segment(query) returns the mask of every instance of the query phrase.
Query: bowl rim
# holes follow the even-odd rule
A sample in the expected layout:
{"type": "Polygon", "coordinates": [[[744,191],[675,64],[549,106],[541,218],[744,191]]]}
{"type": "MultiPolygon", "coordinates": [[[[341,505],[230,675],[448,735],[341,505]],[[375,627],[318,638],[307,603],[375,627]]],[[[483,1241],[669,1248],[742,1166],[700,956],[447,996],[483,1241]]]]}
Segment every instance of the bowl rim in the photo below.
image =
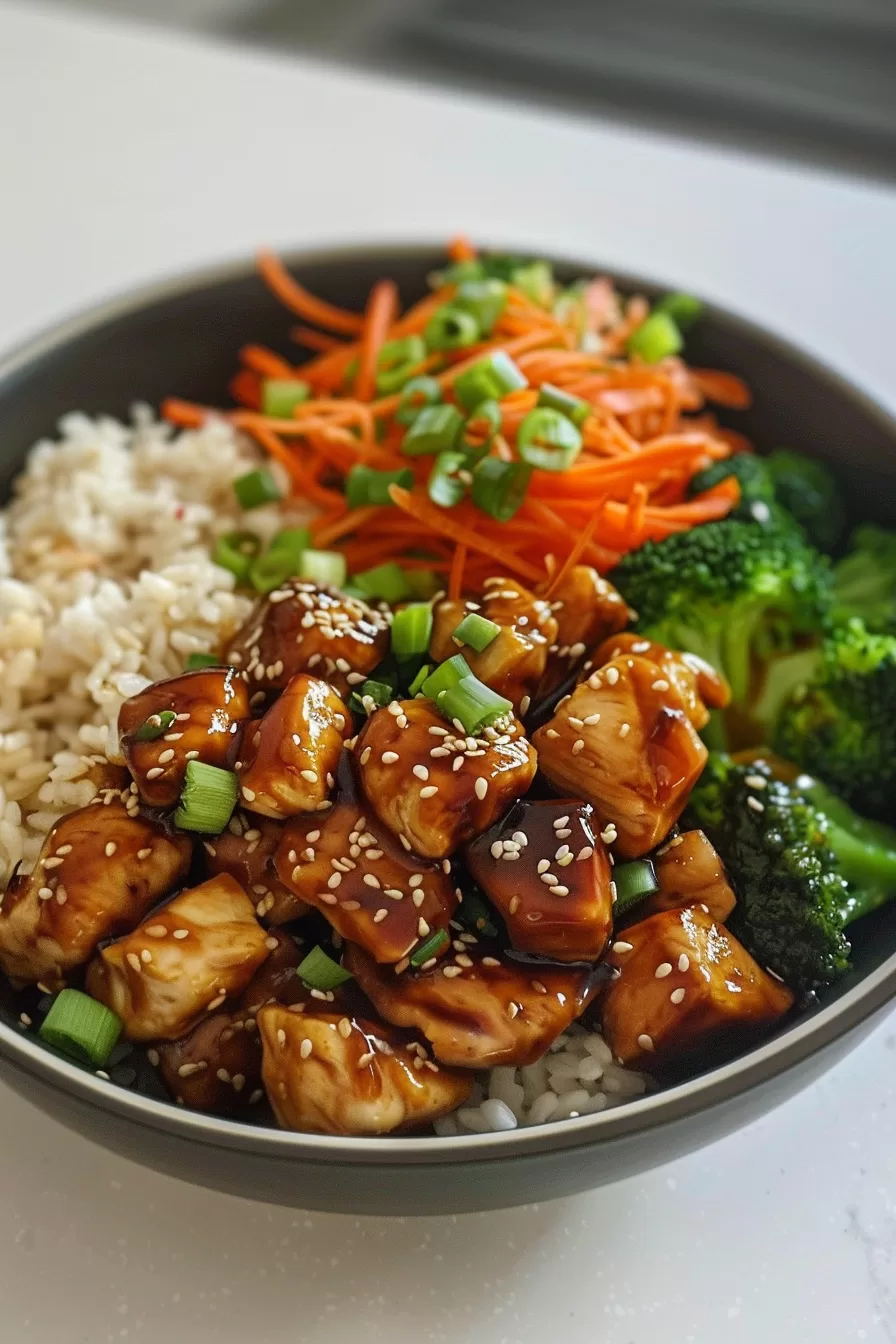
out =
{"type": "MultiPolygon", "coordinates": [[[[729,1102],[815,1056],[881,1011],[896,994],[896,952],[830,1003],[798,1020],[784,1033],[728,1063],[686,1081],[596,1114],[507,1131],[451,1137],[349,1137],[291,1132],[203,1114],[121,1088],[49,1052],[37,1040],[0,1021],[0,1054],[14,1068],[67,1093],[99,1112],[112,1112],[136,1125],[219,1148],[245,1150],[270,1159],[357,1165],[426,1165],[511,1160],[644,1134],[729,1102]]],[[[181,272],[129,290],[71,315],[0,355],[0,400],[9,381],[31,364],[94,331],[154,304],[254,275],[254,260],[243,257],[181,272]]],[[[704,301],[706,313],[830,385],[861,408],[896,443],[896,418],[861,387],[782,337],[714,302],[704,301]]],[[[415,241],[323,244],[285,250],[280,254],[290,268],[368,259],[388,267],[390,261],[414,259],[434,265],[444,253],[437,243],[415,241]]],[[[550,260],[564,269],[585,274],[609,273],[624,289],[656,294],[670,288],[657,280],[553,253],[550,260]]]]}

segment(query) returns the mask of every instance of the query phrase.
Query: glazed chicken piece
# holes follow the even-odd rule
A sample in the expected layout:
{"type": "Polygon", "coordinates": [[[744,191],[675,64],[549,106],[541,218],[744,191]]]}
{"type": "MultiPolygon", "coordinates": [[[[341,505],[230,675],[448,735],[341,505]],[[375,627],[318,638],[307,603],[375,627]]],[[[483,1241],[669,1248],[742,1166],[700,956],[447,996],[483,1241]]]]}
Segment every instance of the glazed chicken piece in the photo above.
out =
{"type": "Polygon", "coordinates": [[[220,835],[203,842],[206,869],[210,876],[227,872],[240,884],[253,901],[257,917],[270,925],[286,924],[301,918],[309,911],[307,905],[293,894],[278,878],[274,864],[274,856],[282,835],[283,825],[272,820],[237,811],[231,818],[227,830],[220,835]]]}
{"type": "Polygon", "coordinates": [[[465,849],[470,872],[504,918],[511,943],[516,949],[562,961],[594,961],[602,954],[612,930],[611,870],[606,849],[593,827],[593,811],[590,805],[571,798],[517,802],[497,823],[465,849]]]}
{"type": "Polygon", "coordinates": [[[365,1019],[334,1015],[298,1015],[277,1005],[265,1007],[257,1018],[263,1047],[263,1077],[267,1094],[282,1129],[345,1135],[375,1135],[420,1127],[454,1110],[468,1098],[473,1081],[471,1076],[442,1068],[427,1057],[424,1047],[405,1044],[400,1034],[365,1019]]]}
{"type": "Polygon", "coordinates": [[[189,870],[193,845],[188,837],[168,832],[160,823],[137,814],[109,795],[107,803],[95,802],[60,819],[48,834],[32,874],[12,878],[0,903],[0,965],[9,978],[18,984],[40,982],[57,989],[68,972],[90,960],[98,943],[134,928],[147,911],[181,882],[189,870]]]}
{"type": "Polygon", "coordinates": [[[243,677],[232,668],[212,668],[193,672],[153,684],[121,704],[118,723],[122,751],[144,802],[155,808],[171,808],[178,802],[184,783],[187,765],[191,759],[230,771],[238,757],[242,725],[250,716],[249,692],[243,677]]]}
{"type": "Polygon", "coordinates": [[[727,877],[721,858],[702,830],[690,830],[673,838],[658,850],[653,859],[659,889],[637,907],[640,918],[660,911],[690,906],[701,906],[716,922],[723,923],[735,907],[736,897],[727,877]]]}
{"type": "Polygon", "coordinates": [[[446,722],[431,700],[421,698],[394,702],[372,714],[362,729],[355,748],[362,781],[369,803],[384,824],[419,854],[441,859],[492,824],[511,802],[528,790],[536,771],[536,756],[518,720],[511,718],[481,732],[477,737],[465,736],[446,722]]]}
{"type": "Polygon", "coordinates": [[[682,695],[657,664],[639,655],[613,660],[594,673],[558,706],[553,718],[533,735],[542,770],[557,790],[592,802],[601,825],[601,837],[625,858],[639,857],[658,845],[679,816],[707,758],[707,750],[691,724],[682,695]]]}
{"type": "Polygon", "coordinates": [[[163,1081],[173,1099],[189,1108],[229,1116],[239,1116],[260,1099],[262,1053],[255,1017],[262,1006],[273,1001],[288,1004],[307,1000],[309,992],[295,973],[302,959],[302,951],[293,939],[283,932],[270,934],[266,943],[273,946],[242,994],[238,1007],[231,1012],[218,1012],[203,1020],[187,1035],[174,1042],[162,1042],[148,1052],[152,1063],[157,1057],[163,1081]]]}
{"type": "Polygon", "coordinates": [[[335,805],[326,813],[295,818],[285,826],[275,859],[277,873],[287,887],[309,905],[319,909],[342,937],[361,944],[380,962],[401,962],[419,942],[447,924],[458,901],[449,869],[421,858],[399,844],[389,830],[378,821],[368,801],[360,795],[350,754],[346,753],[338,775],[339,791],[335,805]]]}
{"type": "Polygon", "coordinates": [[[549,647],[557,642],[557,625],[548,602],[531,594],[515,579],[497,577],[486,580],[481,601],[453,601],[446,599],[435,605],[430,650],[431,657],[440,662],[461,651],[475,676],[512,702],[516,711],[524,714],[545,670],[549,647]],[[500,632],[481,653],[453,639],[455,629],[469,612],[476,612],[501,627],[500,632]]]}
{"type": "Polygon", "coordinates": [[[632,618],[632,613],[618,591],[591,566],[579,565],[573,567],[550,591],[550,607],[558,626],[555,644],[550,649],[547,669],[538,690],[539,700],[561,684],[572,671],[576,663],[598,642],[624,629],[632,618]]]}
{"type": "Polygon", "coordinates": [[[325,678],[341,697],[347,698],[353,686],[361,683],[383,659],[389,648],[390,612],[372,608],[357,598],[299,579],[291,579],[259,601],[244,627],[238,632],[226,654],[227,660],[245,671],[252,690],[282,690],[297,673],[310,672],[325,678]]]}
{"type": "Polygon", "coordinates": [[[684,701],[692,724],[699,731],[710,721],[709,709],[723,709],[729,704],[731,696],[727,681],[705,660],[692,653],[672,650],[632,632],[626,632],[605,640],[584,665],[583,673],[589,673],[611,661],[632,654],[645,657],[658,665],[665,677],[677,687],[684,701]]]}
{"type": "Polygon", "coordinates": [[[121,1017],[127,1038],[134,1041],[174,1040],[186,1034],[205,1014],[217,1011],[229,997],[240,995],[269,951],[266,932],[257,921],[250,901],[235,879],[223,874],[185,892],[154,913],[129,935],[105,948],[91,964],[87,974],[87,991],[121,1017]]]}
{"type": "Polygon", "coordinates": [[[765,972],[729,933],[698,907],[661,912],[625,930],[612,946],[608,961],[621,972],[608,986],[601,1003],[602,1031],[615,1057],[625,1064],[659,1074],[675,1074],[695,1063],[729,1056],[772,1026],[793,1004],[793,993],[765,972]]]}
{"type": "Polygon", "coordinates": [[[303,812],[316,812],[326,805],[345,739],[351,732],[350,716],[342,701],[325,681],[305,673],[292,678],[282,693],[261,719],[246,730],[238,771],[242,803],[246,809],[269,817],[284,818],[303,812]]]}
{"type": "Polygon", "coordinates": [[[459,940],[452,957],[429,969],[396,975],[393,969],[379,965],[357,946],[347,946],[343,960],[382,1018],[396,1025],[420,1031],[430,1043],[436,1059],[451,1066],[476,1069],[505,1065],[526,1065],[541,1057],[560,1033],[583,1012],[597,988],[600,976],[589,967],[535,962],[524,964],[484,952],[474,935],[467,935],[468,941],[459,940]]]}

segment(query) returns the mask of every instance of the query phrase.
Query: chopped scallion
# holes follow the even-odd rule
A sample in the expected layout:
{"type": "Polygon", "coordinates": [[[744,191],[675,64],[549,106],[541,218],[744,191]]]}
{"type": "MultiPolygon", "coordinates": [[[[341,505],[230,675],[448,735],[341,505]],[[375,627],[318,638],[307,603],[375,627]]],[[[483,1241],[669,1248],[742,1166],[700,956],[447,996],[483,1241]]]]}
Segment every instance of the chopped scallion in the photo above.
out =
{"type": "Polygon", "coordinates": [[[192,671],[201,670],[213,667],[219,667],[223,666],[221,660],[214,654],[196,652],[189,654],[185,662],[185,671],[192,671]]]}
{"type": "Polygon", "coordinates": [[[401,469],[394,471],[381,471],[360,463],[353,466],[346,475],[345,488],[346,501],[350,509],[374,505],[381,506],[390,506],[392,502],[389,493],[389,487],[394,484],[409,489],[413,483],[413,475],[410,468],[401,469]]]}
{"type": "Polygon", "coordinates": [[[411,425],[425,407],[438,404],[442,401],[442,389],[437,379],[424,375],[413,378],[404,385],[395,417],[398,422],[405,425],[411,425]]]}
{"type": "Polygon", "coordinates": [[[458,654],[440,664],[431,674],[422,685],[423,695],[435,699],[443,692],[455,686],[464,678],[472,675],[471,670],[463,656],[458,654]]]}
{"type": "Polygon", "coordinates": [[[404,454],[415,456],[435,454],[453,449],[463,424],[463,416],[456,406],[446,404],[424,407],[406,431],[400,448],[404,454]]]}
{"type": "Polygon", "coordinates": [[[296,407],[310,397],[311,388],[307,382],[297,379],[280,379],[268,378],[263,380],[261,391],[261,409],[265,415],[278,418],[291,418],[296,407]]]}
{"type": "Polygon", "coordinates": [[[431,603],[411,603],[394,614],[391,629],[391,645],[394,655],[400,662],[425,656],[428,650],[433,624],[433,615],[431,603]]]}
{"type": "Polygon", "coordinates": [[[499,695],[484,683],[471,674],[437,696],[436,702],[441,713],[450,721],[459,720],[468,734],[475,735],[479,730],[512,713],[514,707],[510,701],[499,695]]]}
{"type": "Polygon", "coordinates": [[[259,593],[266,594],[276,589],[287,579],[298,574],[299,559],[288,551],[277,552],[272,550],[254,562],[250,571],[250,581],[254,589],[259,593]]]}
{"type": "Polygon", "coordinates": [[[275,502],[281,499],[281,491],[272,473],[266,468],[258,468],[232,481],[234,492],[241,507],[246,511],[271,502],[275,502]]]}
{"type": "Polygon", "coordinates": [[[468,890],[464,894],[456,915],[458,921],[471,930],[488,937],[497,937],[499,931],[494,919],[494,912],[483,897],[476,891],[468,890]]]}
{"type": "Polygon", "coordinates": [[[389,395],[401,389],[413,376],[415,370],[425,358],[427,353],[426,344],[420,335],[414,334],[407,337],[388,341],[381,347],[377,361],[376,390],[381,395],[389,395]]]}
{"type": "Polygon", "coordinates": [[[414,698],[419,694],[423,694],[423,686],[433,671],[433,664],[424,664],[419,670],[414,678],[409,685],[408,692],[410,698],[414,698]]]}
{"type": "Polygon", "coordinates": [[[453,638],[472,648],[477,652],[481,652],[490,645],[499,634],[501,627],[494,622],[474,612],[466,615],[453,632],[453,638]]]}
{"type": "Polygon", "coordinates": [[[185,780],[178,806],[174,814],[174,824],[181,829],[203,833],[221,833],[227,826],[237,801],[239,786],[236,773],[191,759],[187,764],[185,780]]]}
{"type": "Polygon", "coordinates": [[[526,462],[506,462],[495,457],[486,457],[477,464],[473,474],[472,497],[478,507],[500,522],[505,522],[512,518],[523,502],[531,476],[531,468],[526,462]]]}
{"type": "Polygon", "coordinates": [[[546,407],[561,413],[571,420],[576,426],[581,427],[592,412],[592,407],[587,401],[549,383],[545,383],[540,386],[537,406],[546,407]]]}
{"type": "Polygon", "coordinates": [[[306,549],[299,558],[298,576],[322,586],[341,588],[347,577],[347,565],[344,555],[340,552],[310,549],[306,549]]]}
{"type": "Polygon", "coordinates": [[[668,314],[673,320],[680,331],[688,331],[700,317],[703,311],[703,305],[699,299],[686,293],[676,292],[665,296],[655,305],[654,310],[668,314]]]}
{"type": "Polygon", "coordinates": [[[664,358],[675,354],[682,349],[683,341],[678,326],[668,312],[656,310],[630,335],[626,347],[629,354],[638,355],[648,364],[656,363],[664,358]]]}
{"type": "Polygon", "coordinates": [[[382,708],[389,704],[395,697],[395,688],[387,682],[369,678],[362,683],[352,697],[352,708],[361,713],[371,712],[369,702],[373,702],[374,708],[382,708]]]}
{"type": "Polygon", "coordinates": [[[397,562],[390,561],[352,576],[352,583],[370,598],[382,600],[392,604],[403,601],[413,595],[405,574],[397,562]]]}
{"type": "Polygon", "coordinates": [[[444,508],[451,508],[462,500],[467,490],[467,485],[460,475],[462,471],[469,477],[467,470],[467,459],[464,453],[452,451],[438,453],[427,483],[427,491],[430,498],[434,503],[444,508]]]}
{"type": "Polygon", "coordinates": [[[249,531],[234,531],[221,536],[216,540],[212,553],[213,562],[234,574],[238,582],[246,582],[253,562],[257,557],[261,548],[261,540],[257,535],[249,531]]]}
{"type": "Polygon", "coordinates": [[[487,455],[490,451],[496,435],[501,429],[502,421],[501,407],[496,400],[488,399],[479,403],[467,419],[463,428],[459,442],[459,446],[470,459],[476,460],[487,455]]]}
{"type": "Polygon", "coordinates": [[[482,333],[478,322],[471,312],[450,302],[437,309],[427,324],[424,332],[426,344],[429,350],[434,351],[461,349],[474,344],[480,339],[482,333]]]}
{"type": "Polygon", "coordinates": [[[498,279],[487,278],[479,280],[469,280],[460,284],[452,301],[453,305],[463,309],[471,314],[477,322],[481,336],[488,336],[506,306],[508,294],[506,283],[498,279]]]}
{"type": "Polygon", "coordinates": [[[305,956],[297,969],[297,975],[309,988],[321,991],[329,991],[352,979],[352,975],[317,945],[305,956]]]}
{"type": "Polygon", "coordinates": [[[616,899],[613,906],[613,916],[617,918],[646,897],[659,889],[659,885],[652,862],[646,859],[639,859],[615,866],[611,872],[616,889],[616,899]]]}
{"type": "Polygon", "coordinates": [[[508,393],[528,386],[528,380],[509,355],[503,349],[486,356],[455,378],[453,388],[457,400],[466,410],[473,411],[483,400],[499,400],[508,393]]]}
{"type": "Polygon", "coordinates": [[[466,259],[451,264],[443,270],[432,273],[428,278],[430,285],[436,289],[452,285],[458,285],[466,281],[484,278],[485,270],[482,262],[475,259],[466,259]]]}
{"type": "Polygon", "coordinates": [[[450,936],[446,930],[440,928],[425,939],[410,956],[410,963],[413,967],[418,968],[447,948],[450,942],[450,936]]]}
{"type": "Polygon", "coordinates": [[[582,435],[572,420],[559,411],[545,407],[537,407],[524,417],[517,432],[517,449],[521,459],[532,467],[554,472],[565,471],[573,464],[582,449],[582,435]]]}
{"type": "Polygon", "coordinates": [[[143,742],[156,740],[164,735],[175,721],[176,715],[174,710],[163,710],[149,716],[134,734],[135,740],[143,742]]]}
{"type": "Polygon", "coordinates": [[[68,988],[62,990],[54,1000],[46,1017],[39,1030],[40,1037],[46,1042],[79,1062],[95,1068],[103,1068],[122,1032],[123,1024],[117,1015],[100,1002],[77,990],[68,988]]]}

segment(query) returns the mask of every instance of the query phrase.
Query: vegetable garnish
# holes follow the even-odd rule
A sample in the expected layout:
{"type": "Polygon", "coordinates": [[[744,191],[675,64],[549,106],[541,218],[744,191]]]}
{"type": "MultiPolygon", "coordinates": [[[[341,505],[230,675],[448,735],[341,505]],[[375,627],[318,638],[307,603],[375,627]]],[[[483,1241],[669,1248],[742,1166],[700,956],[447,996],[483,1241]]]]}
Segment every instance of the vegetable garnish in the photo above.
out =
{"type": "Polygon", "coordinates": [[[482,729],[513,712],[513,706],[511,702],[498,694],[472,674],[463,678],[454,685],[438,694],[436,702],[441,713],[450,721],[459,720],[467,734],[475,735],[482,729]]]}
{"type": "Polygon", "coordinates": [[[164,710],[152,715],[136,730],[135,739],[142,742],[156,740],[164,735],[171,727],[175,720],[176,715],[174,710],[164,710]]]}
{"type": "Polygon", "coordinates": [[[236,804],[239,786],[237,777],[234,772],[209,765],[197,760],[191,760],[187,763],[185,780],[178,807],[174,814],[174,824],[182,829],[203,833],[218,834],[226,827],[236,804]]]}
{"type": "Polygon", "coordinates": [[[347,565],[344,555],[336,551],[308,549],[301,554],[299,561],[298,576],[323,586],[339,587],[345,582],[347,575],[347,565]]]}
{"type": "Polygon", "coordinates": [[[440,694],[457,685],[463,678],[472,676],[471,669],[462,655],[458,654],[440,664],[422,684],[422,691],[425,696],[437,699],[440,694]]]}
{"type": "Polygon", "coordinates": [[[297,968],[297,975],[309,988],[324,991],[332,990],[354,977],[330,956],[317,944],[305,957],[297,968]]]}
{"type": "Polygon", "coordinates": [[[410,957],[410,964],[415,968],[420,968],[446,948],[450,942],[450,936],[445,929],[439,929],[420,944],[410,957]]]}
{"type": "Polygon", "coordinates": [[[501,627],[494,622],[476,613],[469,613],[454,630],[453,639],[461,644],[466,644],[477,652],[482,652],[500,633],[501,627]]]}
{"type": "Polygon", "coordinates": [[[433,615],[431,603],[413,603],[395,612],[391,629],[391,646],[397,660],[401,662],[425,656],[428,650],[433,624],[433,615]]]}
{"type": "MultiPolygon", "coordinates": [[[[559,287],[548,263],[510,256],[480,255],[471,248],[432,278],[435,290],[399,315],[395,285],[387,279],[375,284],[363,314],[356,314],[309,294],[270,252],[259,257],[262,278],[303,323],[294,336],[314,356],[297,363],[259,345],[246,344],[232,389],[241,408],[224,413],[287,473],[293,495],[317,506],[309,554],[332,548],[344,557],[349,574],[392,562],[448,578],[457,547],[468,548],[461,570],[472,588],[500,567],[536,588],[563,564],[587,524],[597,518],[580,560],[606,574],[626,552],[725,516],[738,501],[738,480],[730,476],[689,499],[689,484],[697,473],[744,447],[742,437],[720,428],[705,408],[708,400],[739,409],[750,402],[745,385],[730,374],[687,367],[680,357],[685,332],[701,316],[700,302],[686,294],[670,294],[650,305],[645,298],[620,299],[606,279],[559,287]]],[[[273,476],[261,467],[234,483],[244,509],[277,500],[282,492],[273,476]]],[[[163,407],[166,417],[180,426],[199,427],[213,410],[171,399],[163,407]]],[[[247,576],[238,550],[221,561],[245,583],[247,576]]],[[[263,587],[277,567],[265,561],[257,573],[263,587]]]]}
{"type": "Polygon", "coordinates": [[[185,662],[185,670],[192,671],[221,666],[221,660],[213,654],[201,652],[190,653],[185,662]]]}
{"type": "Polygon", "coordinates": [[[215,563],[233,573],[238,582],[246,582],[253,563],[259,554],[262,540],[250,531],[234,531],[226,534],[218,538],[212,551],[212,558],[215,563]]]}
{"type": "Polygon", "coordinates": [[[622,864],[617,864],[613,870],[613,879],[616,890],[616,898],[614,904],[614,917],[617,918],[659,888],[653,864],[649,860],[641,859],[622,864]]]}
{"type": "Polygon", "coordinates": [[[82,1064],[98,1069],[104,1068],[124,1026],[118,1016],[100,1002],[77,990],[66,988],[58,994],[38,1032],[44,1041],[82,1064]]]}

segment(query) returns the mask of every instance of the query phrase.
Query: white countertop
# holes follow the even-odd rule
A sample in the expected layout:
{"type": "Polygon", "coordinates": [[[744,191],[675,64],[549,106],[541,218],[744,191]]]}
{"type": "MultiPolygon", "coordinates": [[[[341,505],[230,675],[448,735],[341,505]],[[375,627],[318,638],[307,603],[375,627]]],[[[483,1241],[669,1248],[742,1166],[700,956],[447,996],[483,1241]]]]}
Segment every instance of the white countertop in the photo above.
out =
{"type": "MultiPolygon", "coordinates": [[[[168,36],[0,4],[0,348],[84,304],[157,275],[251,250],[259,241],[286,244],[369,238],[440,239],[461,227],[481,239],[583,255],[694,287],[800,341],[895,407],[896,192],[633,132],[407,88],[168,36]]],[[[896,1145],[893,1138],[896,1037],[892,1018],[830,1075],[770,1117],[701,1153],[602,1191],[534,1208],[452,1219],[380,1220],[305,1214],[213,1195],[142,1170],[65,1131],[0,1086],[0,1337],[16,1344],[82,1344],[163,1339],[177,1344],[341,1344],[359,1337],[391,1344],[539,1344],[562,1337],[571,1344],[802,1344],[896,1342],[896,1145]]]]}

